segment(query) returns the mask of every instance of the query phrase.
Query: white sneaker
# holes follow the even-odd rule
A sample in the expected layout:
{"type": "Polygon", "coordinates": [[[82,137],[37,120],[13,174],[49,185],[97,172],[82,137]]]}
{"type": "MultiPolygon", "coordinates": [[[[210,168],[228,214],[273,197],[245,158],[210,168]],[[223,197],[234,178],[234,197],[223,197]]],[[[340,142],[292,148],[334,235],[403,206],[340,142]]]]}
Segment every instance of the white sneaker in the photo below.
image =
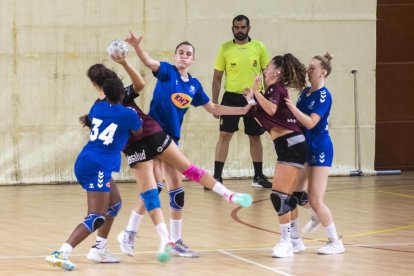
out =
{"type": "Polygon", "coordinates": [[[316,216],[312,215],[310,219],[305,225],[302,230],[303,233],[310,233],[314,232],[319,228],[321,224],[319,220],[316,216]]]}
{"type": "Polygon", "coordinates": [[[273,247],[272,252],[272,257],[279,258],[283,258],[293,256],[293,250],[292,245],[290,242],[282,241],[277,244],[277,245],[273,247]]]}
{"type": "Polygon", "coordinates": [[[292,248],[294,253],[297,253],[306,249],[306,248],[303,242],[302,238],[298,237],[300,238],[292,238],[291,236],[291,240],[292,248]]]}
{"type": "Polygon", "coordinates": [[[95,248],[97,247],[92,247],[89,251],[88,256],[87,254],[87,259],[99,263],[119,263],[120,261],[120,259],[112,255],[105,245],[105,247],[101,249],[95,248]]]}
{"type": "Polygon", "coordinates": [[[133,257],[134,255],[134,245],[136,232],[124,230],[117,235],[117,239],[120,244],[120,248],[121,250],[125,255],[133,257]]]}
{"type": "Polygon", "coordinates": [[[180,240],[176,241],[171,252],[172,255],[174,255],[182,257],[187,257],[192,258],[199,257],[199,253],[190,249],[183,241],[182,239],[178,239],[180,240]]]}
{"type": "Polygon", "coordinates": [[[46,261],[49,265],[54,266],[60,267],[64,270],[71,271],[75,269],[76,267],[76,265],[71,262],[67,257],[67,255],[60,251],[55,251],[45,258],[46,261]]]}
{"type": "Polygon", "coordinates": [[[328,241],[326,245],[318,249],[317,253],[320,254],[328,255],[344,253],[345,251],[345,249],[341,239],[336,240],[338,241],[331,240],[333,239],[328,239],[328,241]]]}

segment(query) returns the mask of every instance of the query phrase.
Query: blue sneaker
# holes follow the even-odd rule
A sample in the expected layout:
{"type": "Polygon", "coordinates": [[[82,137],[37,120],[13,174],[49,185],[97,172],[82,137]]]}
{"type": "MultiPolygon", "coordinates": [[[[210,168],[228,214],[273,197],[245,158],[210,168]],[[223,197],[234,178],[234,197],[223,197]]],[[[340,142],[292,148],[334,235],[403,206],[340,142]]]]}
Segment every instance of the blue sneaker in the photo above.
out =
{"type": "Polygon", "coordinates": [[[239,193],[234,193],[231,197],[230,202],[234,204],[238,204],[245,208],[251,206],[252,202],[252,198],[249,194],[239,193]]]}
{"type": "Polygon", "coordinates": [[[57,251],[55,251],[45,258],[46,261],[49,265],[54,266],[60,267],[64,270],[71,271],[75,269],[76,267],[76,265],[71,262],[63,253],[64,252],[57,251]]]}

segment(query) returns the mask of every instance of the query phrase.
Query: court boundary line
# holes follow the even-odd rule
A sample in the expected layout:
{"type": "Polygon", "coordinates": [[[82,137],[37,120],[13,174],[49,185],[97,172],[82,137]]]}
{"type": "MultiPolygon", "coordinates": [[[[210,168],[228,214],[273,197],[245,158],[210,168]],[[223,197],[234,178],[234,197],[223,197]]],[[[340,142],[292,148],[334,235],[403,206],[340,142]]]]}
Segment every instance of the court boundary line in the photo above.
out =
{"type": "Polygon", "coordinates": [[[279,274],[285,276],[292,276],[292,274],[287,273],[283,271],[271,267],[255,262],[250,260],[239,256],[226,251],[227,250],[218,250],[218,252],[236,259],[256,266],[279,274]]]}

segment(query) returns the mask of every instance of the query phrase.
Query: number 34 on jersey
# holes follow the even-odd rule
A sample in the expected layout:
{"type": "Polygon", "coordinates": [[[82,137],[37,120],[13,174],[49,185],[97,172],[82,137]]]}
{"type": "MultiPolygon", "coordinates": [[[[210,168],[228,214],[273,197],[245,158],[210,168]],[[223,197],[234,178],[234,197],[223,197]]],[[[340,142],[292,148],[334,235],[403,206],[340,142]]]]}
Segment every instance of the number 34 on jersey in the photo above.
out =
{"type": "Polygon", "coordinates": [[[97,139],[102,140],[104,145],[108,145],[112,143],[115,132],[118,126],[117,124],[111,123],[110,125],[100,132],[99,131],[99,127],[102,123],[103,121],[99,119],[93,117],[92,122],[93,128],[92,126],[90,137],[90,141],[94,141],[97,139]]]}

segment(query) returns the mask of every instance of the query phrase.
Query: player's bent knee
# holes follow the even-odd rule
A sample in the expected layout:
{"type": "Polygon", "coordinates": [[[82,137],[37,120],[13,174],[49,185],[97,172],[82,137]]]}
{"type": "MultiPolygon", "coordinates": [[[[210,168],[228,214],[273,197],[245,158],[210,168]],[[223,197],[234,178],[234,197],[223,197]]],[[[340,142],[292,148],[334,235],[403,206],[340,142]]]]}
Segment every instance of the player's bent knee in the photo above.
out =
{"type": "Polygon", "coordinates": [[[119,201],[113,205],[109,207],[106,214],[109,216],[114,217],[116,217],[120,210],[122,206],[122,200],[119,201]]]}
{"type": "Polygon", "coordinates": [[[295,209],[296,203],[295,205],[296,199],[292,200],[292,196],[282,192],[274,190],[272,190],[270,197],[272,204],[279,216],[281,216],[295,209]]]}
{"type": "Polygon", "coordinates": [[[190,164],[190,166],[183,172],[182,172],[183,174],[188,180],[196,182],[200,182],[201,178],[205,175],[206,172],[202,169],[192,164],[190,164]]]}
{"type": "Polygon", "coordinates": [[[91,213],[86,217],[83,223],[83,225],[87,228],[90,233],[94,232],[95,230],[99,228],[104,224],[105,220],[105,216],[98,214],[91,213]]]}
{"type": "Polygon", "coordinates": [[[182,211],[182,210],[184,206],[184,187],[180,187],[180,188],[170,191],[169,190],[170,204],[171,209],[175,210],[176,211],[182,211]]]}
{"type": "Polygon", "coordinates": [[[147,211],[149,212],[157,208],[159,208],[161,207],[157,189],[151,189],[141,193],[141,197],[143,200],[147,211]]]}

